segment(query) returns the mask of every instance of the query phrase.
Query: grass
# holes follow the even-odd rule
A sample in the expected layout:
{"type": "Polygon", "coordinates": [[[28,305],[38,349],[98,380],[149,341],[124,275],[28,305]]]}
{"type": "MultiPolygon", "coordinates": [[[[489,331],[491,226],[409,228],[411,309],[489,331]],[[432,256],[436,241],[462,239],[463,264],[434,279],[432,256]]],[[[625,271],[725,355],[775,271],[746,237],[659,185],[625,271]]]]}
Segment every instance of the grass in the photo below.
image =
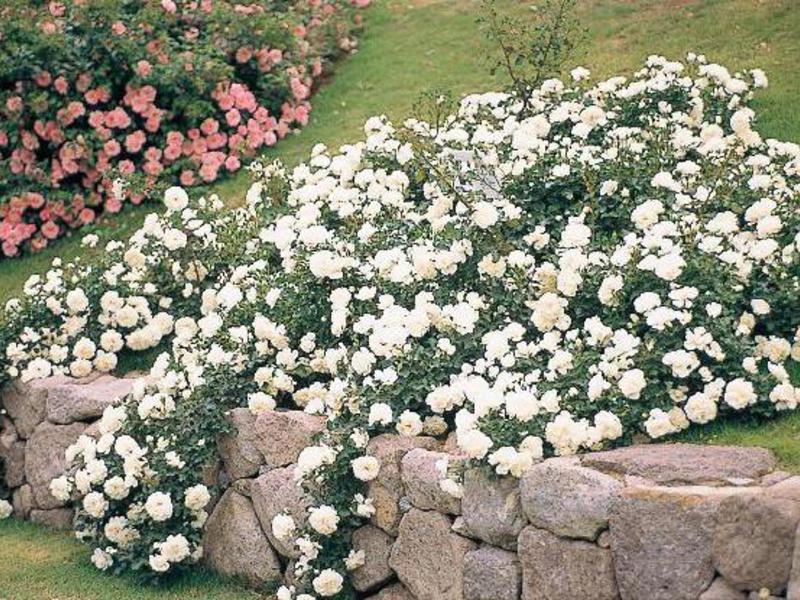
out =
{"type": "Polygon", "coordinates": [[[266,600],[267,597],[246,589],[243,585],[223,579],[210,572],[198,569],[163,587],[146,586],[134,576],[112,576],[98,571],[88,563],[85,547],[67,533],[48,531],[29,523],[11,519],[0,522],[0,600],[266,600]]]}
{"type": "MultiPolygon", "coordinates": [[[[334,148],[360,137],[364,120],[377,113],[401,120],[421,92],[432,87],[449,88],[456,94],[499,88],[503,80],[487,76],[487,50],[476,22],[478,0],[375,0],[376,4],[365,14],[367,23],[359,52],[342,63],[331,82],[316,94],[310,125],[299,134],[283,141],[265,156],[294,164],[303,159],[317,142],[334,148]]],[[[701,52],[732,69],[764,68],[771,80],[770,88],[760,93],[755,104],[760,119],[757,126],[764,135],[800,143],[800,71],[795,67],[800,60],[800,11],[795,0],[582,0],[580,10],[589,35],[579,60],[599,77],[638,69],[647,55],[656,53],[679,59],[689,51],[701,52]]],[[[256,596],[205,574],[193,574],[172,588],[156,591],[139,587],[134,579],[105,577],[87,566],[85,551],[63,534],[45,533],[33,526],[13,522],[0,525],[0,600],[84,600],[168,598],[244,599],[256,596]]],[[[800,413],[764,422],[748,421],[721,423],[687,433],[681,439],[706,443],[756,445],[773,449],[783,467],[800,473],[800,413]]],[[[0,262],[0,302],[18,292],[28,275],[44,270],[56,255],[66,260],[85,253],[74,236],[41,253],[18,260],[0,262]]],[[[149,207],[136,207],[93,228],[107,239],[123,239],[138,225],[149,207]]],[[[245,172],[214,187],[223,198],[236,201],[248,185],[245,172]]],[[[510,0],[500,0],[511,10],[524,15],[529,6],[510,0]]]]}

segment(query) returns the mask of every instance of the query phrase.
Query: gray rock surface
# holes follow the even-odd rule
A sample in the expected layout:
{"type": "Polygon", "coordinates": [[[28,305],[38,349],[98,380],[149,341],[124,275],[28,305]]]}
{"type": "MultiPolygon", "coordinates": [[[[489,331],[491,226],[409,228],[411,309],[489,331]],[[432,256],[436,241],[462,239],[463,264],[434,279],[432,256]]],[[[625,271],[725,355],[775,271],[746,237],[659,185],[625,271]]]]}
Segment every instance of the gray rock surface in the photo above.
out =
{"type": "Polygon", "coordinates": [[[410,451],[403,457],[401,465],[402,479],[409,499],[412,505],[423,510],[434,510],[447,514],[457,515],[461,514],[461,501],[441,489],[440,484],[442,477],[436,466],[437,462],[443,460],[453,462],[459,459],[447,453],[430,451],[421,448],[410,451]]]}
{"type": "Polygon", "coordinates": [[[391,579],[395,575],[389,565],[389,558],[395,538],[389,535],[382,530],[372,525],[365,525],[356,530],[352,537],[352,546],[355,551],[364,551],[365,559],[365,564],[357,569],[353,570],[350,574],[353,585],[356,590],[363,592],[374,590],[391,579]]]}
{"type": "Polygon", "coordinates": [[[462,500],[462,515],[465,528],[474,537],[493,545],[510,550],[516,550],[517,537],[527,523],[522,512],[518,481],[512,477],[495,477],[488,475],[483,469],[471,469],[464,474],[464,494],[462,500]]]}
{"type": "Polygon", "coordinates": [[[255,426],[256,418],[248,408],[235,408],[228,414],[228,418],[233,426],[233,432],[220,436],[218,443],[218,451],[223,462],[224,469],[231,480],[254,476],[259,472],[259,468],[263,462],[263,457],[257,446],[257,431],[255,426]]]}
{"type": "Polygon", "coordinates": [[[441,514],[412,508],[403,518],[400,524],[398,538],[391,552],[389,564],[416,600],[463,600],[463,563],[465,554],[476,548],[476,543],[451,532],[451,519],[441,514]]]}
{"type": "Polygon", "coordinates": [[[717,577],[712,583],[707,590],[700,595],[699,600],[746,600],[747,598],[746,594],[734,588],[721,577],[717,577]]]}
{"type": "Polygon", "coordinates": [[[622,599],[673,600],[695,600],[711,583],[715,572],[712,557],[712,546],[715,522],[714,517],[719,498],[713,494],[713,488],[634,488],[624,490],[612,508],[609,518],[611,543],[618,586],[622,599]]]}
{"type": "Polygon", "coordinates": [[[438,442],[433,438],[421,436],[411,437],[388,434],[381,434],[371,439],[367,448],[367,454],[377,457],[381,464],[379,473],[377,478],[368,484],[368,495],[372,498],[375,509],[375,513],[371,520],[373,524],[392,535],[397,535],[399,522],[402,516],[400,501],[405,494],[401,473],[401,461],[406,453],[416,448],[431,450],[438,448],[438,442]]]}
{"type": "Polygon", "coordinates": [[[279,514],[287,514],[292,516],[299,531],[307,521],[307,510],[310,504],[308,499],[294,480],[294,465],[282,468],[274,469],[263,474],[253,480],[250,486],[250,492],[256,514],[263,530],[273,547],[284,557],[295,558],[299,557],[299,551],[294,547],[293,539],[283,540],[276,538],[272,531],[272,520],[279,514]]]}
{"type": "Polygon", "coordinates": [[[624,486],[613,477],[579,465],[576,459],[553,458],[533,466],[520,480],[522,508],[529,521],[534,525],[563,537],[594,540],[601,531],[607,527],[610,508],[624,486]]]}
{"type": "Polygon", "coordinates": [[[734,587],[741,590],[758,590],[765,588],[774,593],[781,593],[787,588],[792,564],[792,556],[800,515],[800,503],[782,498],[769,497],[762,495],[728,497],[721,503],[717,512],[713,544],[714,565],[721,575],[734,587]]]}
{"type": "Polygon", "coordinates": [[[49,387],[56,384],[65,378],[51,378],[24,383],[18,379],[6,385],[0,392],[0,405],[5,407],[9,417],[13,420],[20,438],[25,439],[29,438],[37,426],[44,420],[46,412],[46,400],[49,387]]]}
{"type": "Polygon", "coordinates": [[[28,519],[32,510],[36,508],[35,502],[32,489],[30,485],[27,484],[15,489],[12,494],[12,501],[13,513],[17,518],[28,519]]]}
{"type": "Polygon", "coordinates": [[[65,424],[99,418],[107,406],[114,404],[129,393],[133,386],[134,380],[114,377],[109,375],[102,375],[96,378],[88,379],[78,379],[66,378],[60,383],[49,386],[46,401],[46,419],[55,424],[65,424]]]}
{"type": "Polygon", "coordinates": [[[270,468],[281,467],[294,463],[302,450],[313,444],[313,438],[325,428],[325,418],[321,416],[309,415],[302,411],[271,411],[258,415],[255,422],[255,446],[263,457],[263,464],[270,468]]]}
{"type": "Polygon", "coordinates": [[[521,568],[516,554],[496,547],[486,546],[465,554],[463,576],[464,600],[519,600],[521,588],[521,568]]]}
{"type": "Polygon", "coordinates": [[[259,523],[250,500],[232,490],[228,490],[221,499],[207,522],[203,541],[205,562],[214,570],[224,575],[244,578],[252,585],[261,585],[267,582],[278,581],[281,577],[281,566],[277,555],[270,545],[259,523]]]}
{"type": "Polygon", "coordinates": [[[41,510],[35,509],[31,510],[28,517],[31,522],[53,529],[60,530],[71,530],[73,526],[74,511],[70,508],[59,508],[50,510],[41,510]]]}
{"type": "Polygon", "coordinates": [[[771,452],[763,448],[701,445],[679,443],[675,444],[654,444],[638,445],[601,452],[585,454],[581,459],[583,465],[609,473],[639,476],[660,484],[726,484],[732,479],[756,479],[775,470],[776,462],[771,452]]]}
{"type": "Polygon", "coordinates": [[[518,551],[522,569],[523,582],[521,600],[553,600],[572,599],[615,600],[619,597],[615,581],[614,567],[611,552],[586,541],[566,540],[544,530],[529,526],[520,533],[518,551]]]}
{"type": "Polygon", "coordinates": [[[35,430],[29,439],[25,451],[25,476],[32,489],[36,504],[42,509],[50,509],[57,508],[65,504],[52,496],[49,489],[50,483],[53,479],[64,474],[66,467],[65,450],[73,444],[84,431],[86,427],[84,423],[75,423],[68,425],[54,425],[48,422],[43,422],[35,430]]]}
{"type": "Polygon", "coordinates": [[[416,600],[406,588],[400,583],[395,583],[385,588],[375,595],[369,596],[368,600],[416,600]]]}

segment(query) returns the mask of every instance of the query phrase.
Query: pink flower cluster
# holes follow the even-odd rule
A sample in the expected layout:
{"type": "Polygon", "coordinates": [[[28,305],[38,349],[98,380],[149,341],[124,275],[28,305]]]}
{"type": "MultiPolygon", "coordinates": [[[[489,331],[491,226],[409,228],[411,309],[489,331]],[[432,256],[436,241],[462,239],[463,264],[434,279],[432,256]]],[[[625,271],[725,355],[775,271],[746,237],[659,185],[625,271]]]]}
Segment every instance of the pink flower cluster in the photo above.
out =
{"type": "MultiPolygon", "coordinates": [[[[107,36],[135,40],[144,32],[152,35],[126,65],[98,65],[98,69],[76,72],[54,60],[50,68],[33,68],[30,77],[8,82],[0,72],[0,181],[0,220],[0,247],[5,257],[15,256],[25,249],[38,250],[70,229],[95,221],[102,212],[118,213],[126,202],[139,204],[151,193],[179,181],[184,186],[208,184],[242,167],[243,162],[308,122],[311,88],[323,69],[322,57],[351,39],[338,32],[337,39],[318,41],[329,18],[345,19],[340,0],[304,0],[307,19],[293,29],[294,47],[279,48],[236,42],[226,49],[227,64],[234,76],[209,84],[198,71],[206,63],[202,41],[211,34],[196,27],[193,19],[184,19],[186,10],[210,11],[217,4],[228,0],[204,0],[188,3],[164,0],[159,4],[168,17],[186,25],[181,42],[196,48],[171,56],[167,45],[153,33],[158,23],[110,21],[107,36]],[[207,85],[207,97],[187,98],[198,103],[187,105],[185,95],[193,89],[173,82],[197,76],[196,88],[207,85]],[[308,36],[310,30],[319,28],[320,35],[308,36]],[[269,86],[261,81],[268,76],[269,86]]],[[[70,3],[50,2],[42,21],[54,25],[50,35],[65,35],[62,20],[70,18],[70,3]]],[[[245,20],[266,10],[257,2],[231,5],[231,10],[245,20]]],[[[349,4],[363,6],[367,0],[351,0],[349,4]]],[[[91,0],[71,0],[82,5],[91,0]]],[[[205,42],[220,45],[220,39],[205,42]]]]}

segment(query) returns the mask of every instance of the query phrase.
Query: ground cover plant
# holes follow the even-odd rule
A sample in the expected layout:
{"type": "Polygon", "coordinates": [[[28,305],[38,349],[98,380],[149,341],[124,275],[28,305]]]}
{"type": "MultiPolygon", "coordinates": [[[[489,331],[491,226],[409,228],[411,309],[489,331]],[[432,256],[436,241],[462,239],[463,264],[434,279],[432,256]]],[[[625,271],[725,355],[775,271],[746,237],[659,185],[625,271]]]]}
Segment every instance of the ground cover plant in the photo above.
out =
{"type": "MultiPolygon", "coordinates": [[[[325,556],[332,556],[335,558],[331,559],[330,567],[337,570],[343,574],[343,566],[344,562],[340,562],[342,556],[345,556],[340,551],[339,554],[325,554],[325,556]],[[336,557],[340,557],[337,559],[336,557]]],[[[348,529],[352,524],[347,522],[349,518],[347,519],[343,519],[344,523],[338,523],[337,526],[340,530],[335,533],[338,535],[345,534],[346,538],[346,533],[348,529]]],[[[787,372],[789,376],[789,380],[792,385],[797,386],[796,371],[792,371],[792,360],[788,361],[789,368],[787,372]]],[[[318,536],[318,532],[311,532],[312,537],[322,540],[323,544],[327,544],[330,541],[327,536],[318,536]]],[[[719,402],[718,403],[721,407],[721,409],[729,412],[733,412],[733,409],[728,406],[725,401],[719,402]]],[[[690,429],[686,432],[695,435],[701,436],[703,435],[702,431],[699,427],[698,429],[690,429]]],[[[753,413],[748,413],[748,410],[736,412],[736,416],[745,416],[753,413]]],[[[765,402],[762,406],[757,408],[754,412],[759,412],[758,408],[764,408],[770,405],[765,402]]],[[[335,576],[329,574],[328,577],[331,582],[336,580],[335,576]]],[[[327,511],[321,511],[321,517],[327,514],[331,514],[327,511]]],[[[342,467],[343,471],[346,471],[346,465],[343,463],[339,466],[342,467]]],[[[270,215],[269,219],[271,219],[274,214],[270,208],[270,215]]],[[[323,496],[323,498],[335,498],[335,496],[323,496]]],[[[346,542],[340,549],[344,548],[346,551],[346,542]]],[[[286,397],[284,393],[283,397],[283,401],[286,402],[286,397]]],[[[343,461],[345,458],[340,457],[336,459],[343,461]]],[[[679,405],[688,406],[687,402],[679,405]]],[[[341,543],[341,539],[337,538],[336,541],[341,543]]],[[[343,506],[346,498],[341,501],[343,506]]],[[[147,527],[151,527],[153,525],[148,523],[147,527]]],[[[714,426],[717,431],[721,428],[714,426]]],[[[358,557],[354,557],[353,560],[358,560],[358,557]]],[[[670,403],[665,406],[672,406],[670,403]]],[[[796,253],[795,249],[792,251],[796,253]]],[[[311,550],[313,554],[313,547],[311,550]]],[[[239,397],[241,398],[241,393],[239,397]]],[[[346,452],[343,454],[347,454],[346,452]]],[[[373,431],[374,434],[374,428],[373,431]]]]}
{"type": "Polygon", "coordinates": [[[25,250],[38,250],[70,230],[96,220],[101,212],[117,213],[125,204],[137,204],[155,190],[177,181],[186,186],[212,183],[308,121],[310,91],[334,58],[355,46],[352,37],[355,16],[348,1],[247,2],[211,1],[100,0],[35,3],[14,0],[1,7],[0,64],[0,239],[3,257],[15,256],[25,250]]]}

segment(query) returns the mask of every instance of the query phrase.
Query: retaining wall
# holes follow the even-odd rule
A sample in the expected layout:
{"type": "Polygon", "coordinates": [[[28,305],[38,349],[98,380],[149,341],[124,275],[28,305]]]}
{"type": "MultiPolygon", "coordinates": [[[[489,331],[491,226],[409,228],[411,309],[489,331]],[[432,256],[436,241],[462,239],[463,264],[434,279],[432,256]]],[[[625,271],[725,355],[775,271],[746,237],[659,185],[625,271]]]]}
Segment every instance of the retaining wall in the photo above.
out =
{"type": "MultiPolygon", "coordinates": [[[[673,444],[644,445],[574,457],[548,459],[534,466],[522,479],[499,478],[479,469],[466,472],[462,498],[453,498],[439,487],[438,460],[462,460],[450,440],[382,435],[371,440],[368,450],[382,462],[379,477],[368,485],[377,512],[369,523],[354,533],[354,549],[365,551],[366,564],[351,573],[353,584],[364,598],[393,600],[711,600],[800,599],[800,477],[775,470],[775,458],[764,449],[673,444]]],[[[257,583],[281,580],[290,581],[295,550],[272,534],[271,521],[276,514],[290,513],[298,524],[304,522],[309,504],[293,481],[294,460],[323,426],[323,419],[295,411],[265,413],[256,417],[244,408],[230,414],[238,433],[220,440],[220,482],[228,487],[205,525],[205,561],[212,569],[257,583]]],[[[102,377],[87,383],[60,378],[7,388],[1,397],[8,413],[0,431],[0,452],[7,462],[7,482],[14,490],[15,512],[33,521],[68,527],[72,512],[48,496],[47,483],[63,469],[63,450],[82,432],[92,433],[92,423],[107,403],[129,390],[131,381],[102,377]]]]}

